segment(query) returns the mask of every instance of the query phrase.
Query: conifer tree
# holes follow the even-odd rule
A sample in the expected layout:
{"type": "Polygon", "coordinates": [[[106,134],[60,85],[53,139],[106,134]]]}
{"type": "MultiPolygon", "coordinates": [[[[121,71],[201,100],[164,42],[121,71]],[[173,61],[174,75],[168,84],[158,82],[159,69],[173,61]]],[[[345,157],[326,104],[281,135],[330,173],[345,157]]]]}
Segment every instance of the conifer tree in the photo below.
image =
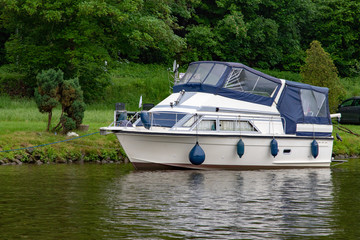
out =
{"type": "Polygon", "coordinates": [[[58,124],[51,130],[56,131],[62,131],[62,133],[66,133],[71,130],[77,129],[82,122],[84,116],[85,106],[83,98],[83,92],[81,89],[78,78],[66,80],[63,79],[63,72],[60,70],[56,71],[53,69],[49,69],[37,75],[37,80],[38,86],[35,90],[35,98],[38,108],[41,113],[49,113],[47,129],[49,132],[52,116],[52,110],[60,103],[62,107],[62,112],[58,124]]]}
{"type": "Polygon", "coordinates": [[[338,76],[338,71],[331,58],[329,54],[322,47],[320,42],[316,40],[310,43],[310,48],[306,51],[307,57],[306,55],[305,65],[301,66],[300,73],[305,83],[317,86],[329,88],[329,107],[331,112],[335,112],[337,108],[339,102],[344,96],[344,89],[342,85],[338,76]]]}
{"type": "Polygon", "coordinates": [[[60,96],[59,100],[62,106],[62,111],[59,122],[55,128],[54,126],[54,131],[59,131],[61,128],[63,133],[73,130],[78,128],[82,122],[84,115],[85,108],[85,104],[83,100],[83,92],[81,89],[78,78],[73,79],[64,80],[61,85],[59,91],[59,96],[60,96]]]}
{"type": "Polygon", "coordinates": [[[42,113],[48,113],[48,122],[46,131],[48,131],[51,123],[52,115],[52,111],[59,103],[59,97],[58,93],[59,85],[63,80],[63,72],[60,70],[56,71],[53,69],[48,69],[50,70],[43,71],[37,75],[37,83],[38,87],[35,90],[35,100],[39,110],[42,113]]]}

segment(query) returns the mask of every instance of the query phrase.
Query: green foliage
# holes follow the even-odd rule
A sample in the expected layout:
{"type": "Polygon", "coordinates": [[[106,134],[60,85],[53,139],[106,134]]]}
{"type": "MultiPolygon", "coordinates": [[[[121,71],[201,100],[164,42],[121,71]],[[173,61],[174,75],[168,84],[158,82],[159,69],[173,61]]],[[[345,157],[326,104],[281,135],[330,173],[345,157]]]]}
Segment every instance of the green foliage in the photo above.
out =
{"type": "Polygon", "coordinates": [[[86,101],[95,101],[103,96],[103,89],[110,83],[107,71],[113,61],[123,57],[128,59],[145,61],[149,62],[156,61],[169,61],[185,44],[183,39],[173,33],[172,29],[176,27],[167,1],[145,1],[131,0],[118,2],[110,1],[89,1],[73,0],[69,1],[61,0],[49,2],[43,1],[36,1],[4,0],[1,5],[1,18],[3,25],[10,35],[5,44],[8,61],[17,66],[19,72],[27,74],[28,82],[33,81],[33,77],[42,69],[57,68],[62,70],[67,78],[78,78],[85,92],[86,101]]]}
{"type": "Polygon", "coordinates": [[[24,97],[30,95],[26,86],[24,83],[25,74],[22,74],[15,71],[12,66],[6,65],[4,65],[0,67],[0,94],[5,94],[9,95],[14,96],[14,95],[24,97]]]}
{"type": "Polygon", "coordinates": [[[191,26],[187,28],[188,32],[186,36],[187,41],[188,45],[188,49],[184,55],[183,54],[183,59],[187,61],[211,60],[213,60],[214,49],[216,49],[218,43],[215,39],[215,34],[212,30],[210,26],[198,25],[196,26],[191,26]]]}
{"type": "Polygon", "coordinates": [[[360,23],[358,19],[360,14],[360,1],[349,1],[335,0],[329,1],[317,0],[315,1],[318,11],[318,15],[314,22],[313,39],[317,39],[322,42],[326,49],[333,57],[334,61],[338,68],[341,76],[358,76],[360,72],[359,55],[360,57],[360,35],[358,34],[360,27],[360,23]]]}
{"type": "Polygon", "coordinates": [[[360,96],[360,77],[358,77],[348,78],[350,77],[341,79],[341,82],[344,87],[346,90],[346,94],[345,98],[349,98],[355,96],[360,96]]]}
{"type": "MultiPolygon", "coordinates": [[[[66,115],[64,115],[60,118],[60,122],[62,127],[62,132],[65,133],[66,133],[74,129],[76,129],[76,122],[71,118],[66,115]]],[[[57,128],[56,130],[58,130],[57,128]]]]}
{"type": "MultiPolygon", "coordinates": [[[[138,105],[140,96],[143,96],[143,103],[152,103],[156,104],[158,103],[170,94],[170,80],[174,80],[165,66],[150,64],[146,65],[133,63],[122,63],[108,73],[111,75],[111,85],[105,89],[106,93],[106,97],[98,108],[98,109],[103,108],[114,109],[114,104],[117,102],[125,102],[127,110],[139,110],[138,105]]],[[[97,104],[91,104],[94,106],[97,104]]]]}
{"type": "MultiPolygon", "coordinates": [[[[78,128],[82,122],[84,117],[85,108],[85,104],[83,100],[83,92],[81,89],[79,82],[77,78],[74,79],[66,80],[61,83],[59,92],[60,100],[62,107],[62,111],[65,115],[60,116],[60,123],[62,128],[62,132],[65,133],[78,128]]],[[[59,124],[53,129],[59,131],[60,129],[58,128],[59,124]]]]}
{"type": "Polygon", "coordinates": [[[12,0],[1,0],[0,5],[0,62],[11,66],[4,75],[0,68],[0,92],[15,95],[27,96],[33,94],[32,90],[36,84],[36,76],[43,69],[61,69],[66,79],[78,78],[82,88],[85,102],[94,103],[103,100],[107,95],[106,90],[111,84],[111,70],[121,62],[156,63],[167,64],[175,58],[183,63],[199,60],[212,60],[233,61],[264,69],[298,72],[305,59],[305,50],[313,39],[321,40],[326,51],[330,53],[342,77],[347,76],[357,77],[360,72],[359,20],[360,6],[358,1],[293,0],[289,1],[247,0],[128,0],[124,1],[102,0],[85,1],[81,0],[34,1],[12,0]]]}
{"type": "Polygon", "coordinates": [[[57,71],[50,69],[37,75],[37,80],[38,86],[35,90],[35,98],[38,108],[41,113],[48,113],[49,117],[48,120],[47,131],[49,131],[52,115],[52,111],[60,102],[62,107],[62,113],[60,117],[59,124],[53,129],[56,131],[60,131],[59,126],[61,125],[64,133],[79,127],[84,117],[85,105],[83,101],[83,92],[80,86],[78,78],[66,80],[63,79],[63,72],[60,70],[57,71]]]}
{"type": "Polygon", "coordinates": [[[320,42],[315,40],[310,44],[310,48],[306,51],[307,55],[305,62],[305,65],[301,67],[301,75],[306,83],[317,86],[325,87],[329,88],[329,106],[331,112],[335,112],[337,109],[339,101],[344,97],[345,93],[343,88],[341,85],[340,80],[338,76],[338,72],[329,54],[325,52],[321,46],[320,42]]]}

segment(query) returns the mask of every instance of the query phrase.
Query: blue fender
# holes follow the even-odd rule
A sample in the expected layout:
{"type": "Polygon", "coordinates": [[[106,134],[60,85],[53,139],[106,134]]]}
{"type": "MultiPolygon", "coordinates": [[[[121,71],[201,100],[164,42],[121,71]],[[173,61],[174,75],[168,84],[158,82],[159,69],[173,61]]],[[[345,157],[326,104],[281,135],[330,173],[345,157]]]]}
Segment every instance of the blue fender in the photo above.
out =
{"type": "Polygon", "coordinates": [[[311,144],[311,152],[313,157],[316,158],[317,158],[317,157],[319,153],[319,146],[316,140],[314,139],[311,144]]]}
{"type": "Polygon", "coordinates": [[[270,144],[271,151],[271,155],[274,157],[277,156],[279,149],[278,150],[278,145],[277,140],[273,139],[272,140],[270,144]]]}
{"type": "Polygon", "coordinates": [[[197,141],[194,147],[193,147],[189,153],[189,159],[192,164],[196,165],[200,165],[204,162],[205,158],[205,153],[198,143],[197,141]]]}
{"type": "Polygon", "coordinates": [[[243,139],[240,139],[237,144],[237,153],[240,158],[243,156],[245,149],[245,145],[243,141],[241,140],[243,139]]]}

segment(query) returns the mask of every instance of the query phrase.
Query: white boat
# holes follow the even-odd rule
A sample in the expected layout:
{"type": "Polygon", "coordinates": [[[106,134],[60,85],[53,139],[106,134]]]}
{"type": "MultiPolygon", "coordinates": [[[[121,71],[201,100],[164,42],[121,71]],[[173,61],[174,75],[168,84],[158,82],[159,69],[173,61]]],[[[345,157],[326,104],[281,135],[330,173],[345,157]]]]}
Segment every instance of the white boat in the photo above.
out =
{"type": "Polygon", "coordinates": [[[136,169],[171,169],[178,168],[201,169],[240,169],[330,167],[333,143],[332,126],[328,103],[328,89],[276,78],[265,74],[239,63],[208,61],[192,62],[182,78],[175,82],[172,94],[148,111],[137,112],[131,119],[126,118],[126,111],[115,111],[113,123],[109,126],[100,128],[101,134],[114,133],[125,151],[129,159],[136,169]]]}

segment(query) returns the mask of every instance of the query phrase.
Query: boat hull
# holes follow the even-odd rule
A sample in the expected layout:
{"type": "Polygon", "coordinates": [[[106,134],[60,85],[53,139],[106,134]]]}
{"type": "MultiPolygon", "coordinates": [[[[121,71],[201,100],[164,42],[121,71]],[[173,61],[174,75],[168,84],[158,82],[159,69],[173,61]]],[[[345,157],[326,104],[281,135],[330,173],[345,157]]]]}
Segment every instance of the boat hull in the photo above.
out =
{"type": "Polygon", "coordinates": [[[324,167],[329,167],[331,162],[333,138],[317,138],[319,149],[319,153],[317,157],[313,157],[311,150],[311,143],[314,139],[309,137],[287,136],[244,136],[212,135],[174,134],[166,134],[146,132],[133,132],[119,131],[115,133],[118,139],[135,168],[140,170],[171,169],[225,169],[229,170],[248,169],[266,169],[289,168],[324,167]],[[189,153],[194,146],[197,140],[205,153],[205,160],[203,164],[199,165],[193,165],[189,160],[189,153]],[[279,152],[275,157],[271,155],[271,150],[270,143],[274,138],[277,140],[279,152]],[[237,143],[241,138],[244,143],[244,153],[240,159],[237,153],[237,143]]]}

